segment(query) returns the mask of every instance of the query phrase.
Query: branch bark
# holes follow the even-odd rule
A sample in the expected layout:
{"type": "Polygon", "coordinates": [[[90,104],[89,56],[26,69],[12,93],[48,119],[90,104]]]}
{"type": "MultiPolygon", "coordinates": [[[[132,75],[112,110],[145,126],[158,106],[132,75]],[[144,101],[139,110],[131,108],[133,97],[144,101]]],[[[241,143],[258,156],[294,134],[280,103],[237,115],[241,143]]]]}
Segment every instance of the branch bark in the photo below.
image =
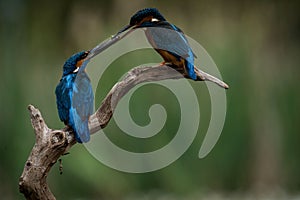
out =
{"type": "MultiPolygon", "coordinates": [[[[76,142],[71,129],[67,127],[60,130],[55,130],[48,128],[39,110],[33,106],[29,104],[28,109],[30,113],[31,122],[34,130],[36,139],[35,144],[25,164],[23,172],[19,180],[19,191],[24,194],[26,199],[38,199],[53,200],[55,197],[50,190],[46,180],[49,172],[60,156],[66,153],[76,142]]],[[[179,79],[185,77],[175,70],[167,66],[152,66],[150,67],[140,67],[130,70],[123,80],[115,84],[114,86],[102,102],[100,106],[94,114],[90,116],[89,125],[90,133],[93,134],[104,127],[108,124],[119,101],[128,91],[140,83],[170,79],[179,79]]],[[[215,83],[222,87],[227,89],[228,85],[220,80],[200,70],[195,68],[196,73],[198,77],[197,81],[210,81],[215,83]]]]}

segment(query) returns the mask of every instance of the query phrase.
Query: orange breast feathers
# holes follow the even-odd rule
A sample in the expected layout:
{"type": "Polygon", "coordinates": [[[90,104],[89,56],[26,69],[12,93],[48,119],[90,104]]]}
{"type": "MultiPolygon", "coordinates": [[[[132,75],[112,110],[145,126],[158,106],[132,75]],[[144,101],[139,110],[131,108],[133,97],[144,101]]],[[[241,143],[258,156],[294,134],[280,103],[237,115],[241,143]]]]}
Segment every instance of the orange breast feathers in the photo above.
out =
{"type": "Polygon", "coordinates": [[[159,49],[157,49],[158,53],[163,57],[164,61],[168,63],[172,63],[174,65],[178,67],[183,67],[184,65],[184,59],[180,58],[180,59],[177,58],[173,55],[167,51],[159,49]]]}

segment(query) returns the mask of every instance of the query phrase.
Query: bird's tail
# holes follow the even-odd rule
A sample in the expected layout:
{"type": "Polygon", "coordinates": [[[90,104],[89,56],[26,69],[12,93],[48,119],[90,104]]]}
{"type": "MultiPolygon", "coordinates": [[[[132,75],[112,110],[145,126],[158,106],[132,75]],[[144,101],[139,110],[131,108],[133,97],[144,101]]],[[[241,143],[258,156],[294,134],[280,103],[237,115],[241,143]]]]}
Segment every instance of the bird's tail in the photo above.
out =
{"type": "Polygon", "coordinates": [[[197,78],[197,76],[194,69],[194,64],[190,63],[191,62],[186,61],[185,66],[186,64],[186,72],[191,79],[196,80],[197,78]]]}
{"type": "Polygon", "coordinates": [[[75,138],[77,142],[81,143],[85,143],[89,141],[90,139],[90,134],[88,126],[88,119],[86,119],[86,120],[78,122],[74,124],[75,126],[76,127],[72,127],[75,133],[75,138]]]}

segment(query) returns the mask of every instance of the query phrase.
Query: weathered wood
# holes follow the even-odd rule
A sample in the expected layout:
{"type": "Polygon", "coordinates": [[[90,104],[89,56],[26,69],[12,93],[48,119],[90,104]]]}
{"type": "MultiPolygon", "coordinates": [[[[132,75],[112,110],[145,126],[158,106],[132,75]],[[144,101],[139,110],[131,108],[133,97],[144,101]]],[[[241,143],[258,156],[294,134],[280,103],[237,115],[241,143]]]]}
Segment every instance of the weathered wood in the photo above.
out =
{"type": "MultiPolygon", "coordinates": [[[[60,156],[67,152],[76,142],[71,129],[67,127],[60,130],[53,130],[48,127],[43,118],[39,110],[30,104],[28,108],[30,115],[32,125],[35,132],[36,139],[35,144],[25,164],[23,172],[19,180],[19,191],[24,194],[26,199],[40,199],[51,200],[55,198],[50,190],[46,180],[51,167],[56,163],[60,156]]],[[[170,79],[177,79],[184,78],[184,76],[167,66],[153,66],[149,67],[140,67],[130,70],[123,80],[115,84],[98,109],[90,118],[89,123],[89,128],[92,135],[108,124],[119,101],[128,91],[137,85],[144,82],[156,81],[170,79]]],[[[228,88],[227,84],[216,78],[198,69],[195,69],[199,81],[211,81],[226,89],[228,88]]]]}
{"type": "Polygon", "coordinates": [[[23,172],[19,180],[19,189],[21,193],[23,193],[26,199],[55,199],[54,195],[51,192],[47,184],[46,178],[51,168],[56,162],[59,157],[66,152],[69,146],[75,144],[75,140],[72,134],[67,131],[67,129],[59,130],[53,130],[49,129],[44,120],[39,110],[30,105],[29,104],[28,109],[30,113],[31,121],[33,128],[35,132],[36,139],[35,144],[30,154],[28,159],[25,164],[23,172]]]}

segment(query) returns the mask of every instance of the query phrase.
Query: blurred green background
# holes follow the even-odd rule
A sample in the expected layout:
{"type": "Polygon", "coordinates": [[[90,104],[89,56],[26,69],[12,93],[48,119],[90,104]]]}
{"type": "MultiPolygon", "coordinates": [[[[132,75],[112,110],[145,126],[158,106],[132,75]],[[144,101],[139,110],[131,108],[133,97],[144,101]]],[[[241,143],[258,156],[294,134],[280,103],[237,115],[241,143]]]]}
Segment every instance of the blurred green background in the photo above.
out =
{"type": "MultiPolygon", "coordinates": [[[[174,23],[202,45],[213,58],[222,74],[223,78],[231,87],[227,92],[227,115],[223,132],[217,144],[211,153],[202,160],[197,157],[209,119],[209,97],[205,84],[190,81],[201,102],[200,107],[203,111],[200,118],[204,121],[192,145],[181,158],[166,168],[146,174],[128,174],[111,169],[100,163],[90,155],[82,145],[76,145],[70,150],[71,154],[63,157],[64,173],[60,176],[57,164],[53,167],[48,179],[52,191],[58,199],[239,199],[253,198],[286,199],[296,198],[300,190],[300,133],[299,113],[300,109],[299,77],[300,51],[299,39],[300,29],[299,1],[232,1],[174,0],[170,1],[146,0],[123,1],[119,0],[90,0],[84,1],[74,0],[58,1],[14,0],[6,1],[0,0],[0,56],[1,82],[0,126],[1,130],[0,149],[0,193],[2,199],[22,199],[23,197],[18,191],[18,179],[35,140],[27,109],[27,104],[32,104],[40,109],[50,128],[62,128],[63,124],[59,121],[56,109],[54,90],[61,76],[63,63],[73,53],[93,47],[113,34],[128,23],[130,16],[138,10],[145,7],[157,7],[169,21],[174,23]]],[[[132,118],[140,125],[149,123],[148,110],[153,103],[160,103],[165,106],[170,117],[161,133],[155,138],[144,141],[131,138],[120,132],[113,120],[106,129],[106,134],[117,144],[132,151],[145,152],[159,148],[172,139],[176,130],[179,118],[178,102],[169,91],[154,84],[142,87],[133,95],[131,108],[132,118]]],[[[96,95],[96,105],[100,104],[101,100],[118,79],[135,64],[144,62],[161,62],[160,57],[154,52],[146,50],[147,56],[141,60],[141,52],[135,52],[128,58],[117,60],[119,71],[106,71],[96,95]]]]}

